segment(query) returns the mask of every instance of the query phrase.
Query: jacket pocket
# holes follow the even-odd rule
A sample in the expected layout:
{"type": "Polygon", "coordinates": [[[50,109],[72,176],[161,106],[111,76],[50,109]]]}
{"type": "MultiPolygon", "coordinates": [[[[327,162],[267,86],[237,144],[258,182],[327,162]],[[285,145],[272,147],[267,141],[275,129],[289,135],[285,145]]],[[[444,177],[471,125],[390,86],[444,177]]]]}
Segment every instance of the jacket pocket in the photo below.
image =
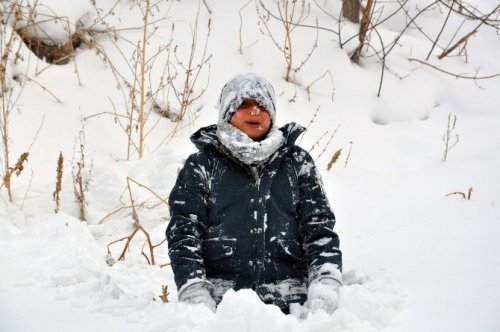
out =
{"type": "Polygon", "coordinates": [[[292,240],[280,239],[278,241],[277,256],[282,259],[290,261],[294,263],[301,263],[299,264],[305,263],[304,251],[297,240],[292,240]]]}
{"type": "Polygon", "coordinates": [[[212,238],[210,239],[204,239],[202,247],[202,255],[205,260],[210,261],[216,261],[224,258],[228,258],[233,256],[236,245],[236,239],[232,238],[212,238]]]}

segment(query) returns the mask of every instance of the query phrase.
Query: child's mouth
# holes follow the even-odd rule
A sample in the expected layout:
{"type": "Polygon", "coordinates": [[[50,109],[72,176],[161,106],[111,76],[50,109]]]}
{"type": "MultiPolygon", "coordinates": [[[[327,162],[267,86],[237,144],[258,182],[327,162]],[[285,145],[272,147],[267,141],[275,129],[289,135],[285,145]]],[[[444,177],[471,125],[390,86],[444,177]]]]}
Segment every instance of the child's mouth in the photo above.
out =
{"type": "Polygon", "coordinates": [[[257,121],[248,121],[246,122],[248,125],[255,126],[260,126],[260,123],[257,121]]]}

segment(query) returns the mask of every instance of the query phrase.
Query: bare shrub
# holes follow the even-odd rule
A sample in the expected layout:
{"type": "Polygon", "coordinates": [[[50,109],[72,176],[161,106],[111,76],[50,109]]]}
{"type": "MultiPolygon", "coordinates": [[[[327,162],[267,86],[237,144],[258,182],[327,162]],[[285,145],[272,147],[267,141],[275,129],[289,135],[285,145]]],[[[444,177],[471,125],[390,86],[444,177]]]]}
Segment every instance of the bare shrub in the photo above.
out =
{"type": "Polygon", "coordinates": [[[288,82],[293,81],[291,74],[300,71],[305,64],[311,57],[313,53],[318,46],[318,24],[316,19],[316,36],[310,50],[306,56],[302,61],[297,61],[295,58],[296,53],[292,35],[297,26],[300,26],[308,17],[310,13],[310,5],[306,4],[305,0],[279,0],[273,1],[276,5],[277,14],[273,13],[261,0],[257,1],[257,10],[259,17],[259,26],[262,33],[270,38],[274,44],[281,52],[286,63],[286,67],[284,79],[288,82]],[[284,42],[280,42],[281,38],[270,28],[270,18],[275,19],[283,25],[284,42]]]}
{"type": "Polygon", "coordinates": [[[98,55],[111,70],[116,80],[122,99],[120,104],[110,98],[113,111],[99,114],[112,114],[115,122],[119,125],[127,136],[127,161],[136,152],[141,159],[146,149],[147,138],[164,117],[174,122],[181,122],[194,103],[206,90],[206,86],[197,92],[200,75],[212,57],[207,54],[207,45],[210,32],[210,20],[208,24],[207,35],[201,57],[198,53],[198,26],[199,6],[196,16],[194,27],[192,27],[192,40],[187,58],[181,51],[181,47],[174,43],[174,25],[172,24],[170,40],[163,42],[164,36],[158,36],[159,26],[165,19],[152,20],[153,16],[160,11],[160,2],[146,1],[134,1],[132,6],[141,12],[142,20],[142,26],[123,29],[128,31],[135,30],[142,32],[139,40],[130,39],[105,21],[109,13],[102,14],[102,10],[96,7],[97,19],[95,24],[103,25],[107,28],[98,31],[106,33],[115,47],[118,57],[109,55],[98,43],[92,45],[98,55]],[[119,61],[126,63],[125,70],[120,69],[115,63],[119,61]],[[161,41],[156,48],[152,50],[151,43],[161,41]],[[160,114],[154,120],[152,114],[160,114]],[[130,53],[130,44],[132,48],[130,53]]]}
{"type": "Polygon", "coordinates": [[[2,177],[3,181],[0,190],[4,185],[8,194],[9,201],[13,202],[11,179],[13,174],[19,176],[23,169],[23,165],[27,160],[29,152],[22,153],[14,165],[11,164],[11,152],[10,147],[11,141],[10,130],[10,116],[18,101],[24,88],[25,81],[21,81],[18,85],[13,79],[13,68],[23,61],[21,52],[22,42],[16,33],[15,30],[22,19],[21,3],[6,2],[0,4],[1,13],[0,22],[0,125],[1,147],[1,154],[3,173],[2,177]]]}
{"type": "MultiPolygon", "coordinates": [[[[115,8],[120,2],[116,2],[106,13],[94,3],[96,16],[95,22],[86,29],[92,34],[108,36],[119,56],[110,56],[99,44],[97,40],[90,46],[110,69],[116,80],[122,101],[117,106],[117,101],[109,98],[113,111],[96,114],[109,114],[113,115],[114,120],[122,129],[127,136],[126,159],[130,159],[133,153],[137,153],[140,159],[144,155],[146,138],[153,128],[157,125],[161,118],[159,117],[156,122],[148,126],[148,121],[154,109],[153,105],[157,105],[156,99],[159,93],[163,91],[170,81],[166,75],[166,64],[158,60],[167,59],[166,52],[171,43],[160,44],[156,50],[152,50],[149,45],[157,34],[158,30],[158,23],[165,19],[153,21],[151,20],[160,3],[148,0],[132,2],[132,7],[140,11],[142,18],[142,25],[138,27],[132,27],[124,30],[129,31],[134,30],[140,32],[140,38],[136,40],[131,40],[107,22],[107,18],[114,12],[115,8]],[[122,61],[127,65],[120,67],[115,63],[122,61]],[[101,29],[94,28],[95,26],[105,26],[101,29]]],[[[83,120],[88,120],[94,116],[88,116],[83,120]]]]}
{"type": "MultiPolygon", "coordinates": [[[[144,188],[151,192],[160,199],[160,201],[166,204],[166,200],[162,198],[153,191],[147,187],[136,181],[128,177],[127,178],[127,191],[129,195],[131,212],[131,216],[133,221],[133,230],[129,235],[113,241],[107,245],[108,257],[113,257],[111,256],[110,246],[121,241],[125,241],[125,244],[118,259],[119,260],[125,260],[125,255],[129,248],[131,242],[138,232],[140,232],[146,237],[141,254],[147,260],[148,264],[152,265],[156,265],[156,262],[154,254],[154,249],[159,246],[166,242],[166,239],[155,245],[152,242],[150,234],[141,224],[138,212],[138,208],[133,197],[132,190],[130,184],[132,182],[143,188],[144,188]],[[149,255],[144,252],[144,248],[147,244],[149,251],[149,255]]],[[[113,261],[109,258],[107,259],[110,261],[113,261]]],[[[139,205],[143,207],[143,204],[139,205]]]]}
{"type": "Polygon", "coordinates": [[[209,84],[210,72],[210,62],[212,55],[207,53],[207,48],[211,30],[211,20],[209,19],[207,23],[207,30],[201,55],[198,54],[198,45],[200,41],[198,40],[199,27],[198,23],[199,19],[199,7],[198,9],[194,24],[192,28],[191,42],[191,46],[188,52],[187,61],[183,56],[179,56],[179,45],[176,44],[173,48],[169,49],[168,74],[173,83],[168,87],[173,90],[175,99],[177,100],[179,107],[178,113],[176,121],[182,121],[194,102],[200,98],[205,92],[209,84]],[[197,85],[200,75],[205,68],[207,65],[209,73],[205,85],[205,87],[196,92],[197,85]]]}
{"type": "MultiPolygon", "coordinates": [[[[381,67],[377,96],[380,98],[386,70],[401,80],[405,77],[397,74],[389,67],[387,61],[391,53],[401,45],[399,41],[408,30],[413,30],[431,43],[430,50],[427,56],[428,60],[436,47],[441,49],[438,59],[442,59],[450,55],[455,50],[468,61],[467,44],[471,37],[479,32],[479,27],[493,29],[496,34],[500,36],[500,4],[488,12],[484,12],[480,6],[471,4],[462,0],[447,1],[441,0],[436,0],[419,7],[412,13],[409,8],[410,0],[397,0],[395,8],[392,12],[386,13],[381,17],[387,2],[369,0],[363,1],[364,5],[360,5],[362,17],[358,31],[346,39],[342,29],[341,13],[336,14],[328,12],[326,8],[326,1],[322,6],[314,0],[316,7],[338,24],[337,28],[326,26],[313,26],[299,23],[294,26],[305,28],[311,28],[334,34],[338,39],[339,46],[343,49],[348,43],[357,38],[359,43],[356,48],[350,52],[351,61],[359,64],[362,58],[377,58],[381,67]],[[418,24],[418,18],[424,14],[437,9],[442,13],[446,13],[438,33],[435,37],[430,36],[423,27],[418,24]],[[407,21],[399,32],[393,37],[382,36],[379,30],[380,26],[393,17],[402,13],[407,21]],[[442,38],[442,33],[449,24],[451,16],[464,18],[462,23],[458,24],[452,38],[448,41],[448,45],[443,47],[439,42],[442,38]],[[466,21],[471,22],[477,21],[477,25],[456,42],[455,37],[460,35],[460,29],[466,21]]],[[[500,73],[479,75],[479,69],[473,74],[468,75],[454,73],[428,62],[414,58],[409,54],[409,60],[419,63],[445,74],[458,78],[472,80],[479,88],[478,81],[499,77],[500,73]]],[[[343,3],[350,2],[350,0],[343,0],[343,3]]]]}

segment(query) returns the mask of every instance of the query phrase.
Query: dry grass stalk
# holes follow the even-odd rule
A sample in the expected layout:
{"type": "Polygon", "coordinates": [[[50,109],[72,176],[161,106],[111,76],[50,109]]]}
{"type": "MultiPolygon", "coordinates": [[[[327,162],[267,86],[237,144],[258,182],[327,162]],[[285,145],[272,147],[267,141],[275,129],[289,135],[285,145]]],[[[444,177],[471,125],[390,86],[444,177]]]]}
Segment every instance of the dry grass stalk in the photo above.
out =
{"type": "Polygon", "coordinates": [[[162,285],[162,294],[158,296],[162,301],[164,303],[168,303],[169,301],[168,297],[169,293],[168,290],[168,286],[166,285],[162,285]]]}
{"type": "Polygon", "coordinates": [[[328,130],[324,132],[316,141],[311,147],[309,150],[309,152],[311,152],[317,147],[318,147],[323,138],[330,132],[328,130]]]}
{"type": "Polygon", "coordinates": [[[303,134],[298,142],[299,145],[305,135],[305,133],[307,133],[310,127],[316,118],[318,114],[321,107],[321,105],[319,105],[316,109],[314,114],[313,115],[313,116],[307,125],[304,131],[304,136],[303,134]]]}
{"type": "Polygon", "coordinates": [[[82,129],[79,134],[78,139],[78,145],[79,149],[77,152],[75,149],[74,153],[78,152],[78,160],[73,155],[73,162],[72,171],[74,194],[76,200],[79,207],[79,219],[82,221],[86,221],[86,209],[87,203],[86,192],[88,192],[91,179],[92,165],[88,166],[86,163],[87,159],[85,153],[85,133],[82,119],[82,129]]]}
{"type": "Polygon", "coordinates": [[[30,180],[29,181],[28,186],[26,190],[22,201],[20,206],[21,210],[23,209],[24,205],[25,202],[31,187],[33,178],[33,174],[34,174],[33,170],[31,170],[30,180]]]}
{"type": "Polygon", "coordinates": [[[76,174],[74,173],[73,183],[74,187],[74,194],[79,207],[79,219],[82,221],[86,221],[86,216],[85,212],[86,208],[86,192],[84,182],[82,175],[82,169],[83,167],[81,162],[76,162],[76,170],[77,170],[76,174]]]}
{"type": "Polygon", "coordinates": [[[456,124],[457,119],[455,114],[452,117],[452,113],[449,113],[448,118],[446,131],[442,139],[444,143],[445,147],[444,148],[442,162],[446,162],[449,151],[454,148],[459,141],[459,137],[458,134],[455,134],[456,124]]]}
{"type": "Polygon", "coordinates": [[[471,186],[467,191],[467,194],[463,192],[452,192],[445,195],[447,197],[453,195],[458,195],[462,196],[463,199],[470,200],[472,195],[473,189],[471,186]]]}
{"type": "Polygon", "coordinates": [[[353,141],[350,141],[350,144],[348,153],[346,157],[344,168],[347,168],[348,162],[350,158],[353,144],[353,141]]]}
{"type": "Polygon", "coordinates": [[[143,35],[141,47],[140,68],[140,83],[139,87],[140,91],[140,100],[138,112],[139,136],[139,158],[142,158],[144,151],[144,143],[145,135],[144,137],[145,114],[146,90],[146,80],[147,68],[146,64],[148,35],[148,24],[149,16],[151,13],[151,0],[145,0],[146,6],[143,16],[143,35]]]}
{"type": "Polygon", "coordinates": [[[9,167],[6,173],[3,178],[3,184],[6,188],[8,193],[9,200],[12,204],[13,200],[11,184],[11,178],[13,174],[16,174],[16,177],[20,175],[24,168],[24,163],[27,162],[29,154],[28,152],[25,152],[21,154],[16,163],[13,167],[9,167]]]}
{"type": "Polygon", "coordinates": [[[59,213],[60,201],[60,194],[62,187],[62,181],[63,169],[64,159],[61,151],[60,153],[57,161],[57,165],[56,174],[57,172],[56,181],[56,187],[54,192],[53,193],[53,199],[56,203],[55,213],[59,213]]]}
{"type": "Polygon", "coordinates": [[[329,172],[335,162],[337,161],[341,154],[342,150],[343,149],[340,149],[335,152],[327,166],[327,169],[329,172]]]}
{"type": "Polygon", "coordinates": [[[316,160],[320,158],[326,151],[329,145],[333,139],[335,135],[339,129],[341,125],[342,124],[339,124],[331,135],[329,139],[325,145],[323,149],[320,153],[316,159],[316,160]]]}

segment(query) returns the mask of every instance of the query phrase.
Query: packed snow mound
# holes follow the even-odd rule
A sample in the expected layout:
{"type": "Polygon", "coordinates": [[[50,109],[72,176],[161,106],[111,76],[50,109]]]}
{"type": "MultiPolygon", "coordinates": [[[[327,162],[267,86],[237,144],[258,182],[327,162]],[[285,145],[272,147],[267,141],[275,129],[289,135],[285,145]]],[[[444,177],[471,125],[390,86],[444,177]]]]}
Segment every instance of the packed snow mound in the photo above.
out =
{"type": "MultiPolygon", "coordinates": [[[[179,330],[179,326],[173,326],[170,317],[166,315],[162,320],[149,331],[181,331],[188,328],[192,331],[222,332],[245,331],[301,332],[306,331],[360,331],[367,332],[378,331],[395,323],[394,318],[401,307],[405,302],[406,297],[403,291],[398,287],[385,275],[362,276],[354,271],[349,271],[346,275],[345,285],[340,289],[340,306],[331,316],[322,311],[308,315],[306,319],[301,319],[293,315],[284,315],[277,306],[264,304],[253,290],[246,289],[237,291],[230,290],[225,294],[214,315],[206,311],[201,310],[201,306],[196,306],[194,310],[204,315],[204,319],[190,315],[188,320],[183,322],[183,327],[179,330]]],[[[183,304],[172,303],[168,306],[176,306],[188,310],[183,304]]]]}

